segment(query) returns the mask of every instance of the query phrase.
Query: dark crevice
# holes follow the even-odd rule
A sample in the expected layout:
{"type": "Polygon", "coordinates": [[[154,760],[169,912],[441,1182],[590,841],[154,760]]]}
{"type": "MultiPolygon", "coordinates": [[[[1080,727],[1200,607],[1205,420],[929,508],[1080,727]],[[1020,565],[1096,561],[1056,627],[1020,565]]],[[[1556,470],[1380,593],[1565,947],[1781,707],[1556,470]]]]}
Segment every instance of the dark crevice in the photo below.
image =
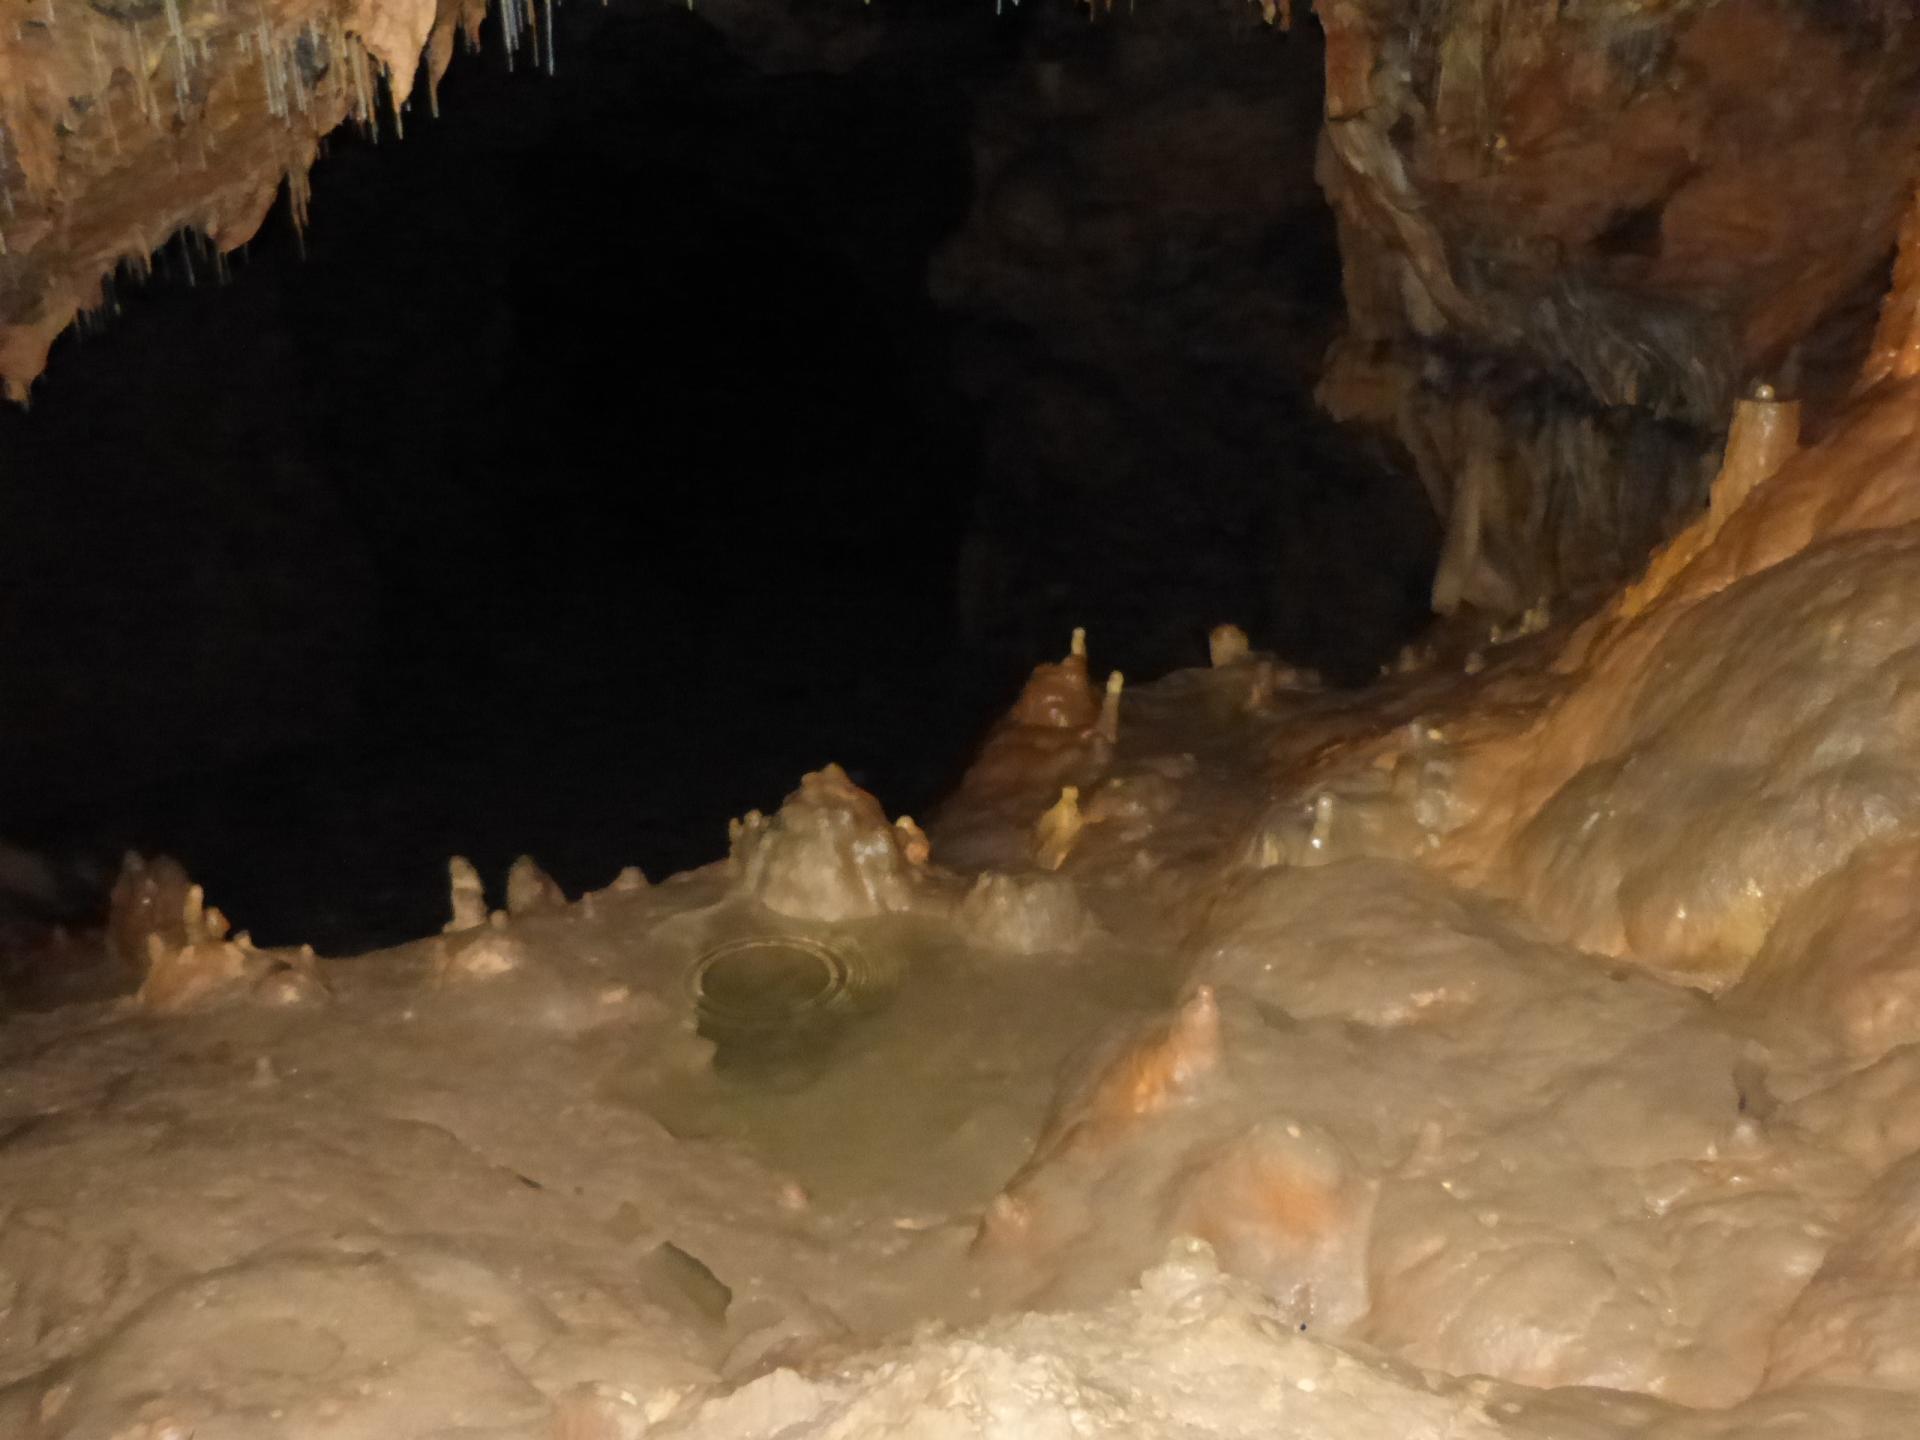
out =
{"type": "MultiPolygon", "coordinates": [[[[671,7],[619,3],[562,10],[557,77],[506,72],[497,43],[456,63],[440,90],[440,120],[410,115],[404,140],[338,137],[315,176],[311,227],[297,236],[281,212],[222,280],[204,247],[163,251],[154,278],[123,282],[115,316],[61,342],[31,412],[0,416],[11,481],[2,496],[5,834],[99,879],[124,846],[176,854],[223,908],[263,940],[352,949],[429,932],[443,920],[445,856],[467,853],[492,877],[525,850],[576,891],[635,861],[657,874],[714,859],[729,815],[775,804],[804,771],[836,759],[897,812],[930,806],[1029,666],[1090,626],[1098,660],[1142,677],[1203,659],[1206,629],[1233,618],[1290,659],[1359,681],[1421,624],[1437,533],[1417,486],[1319,417],[1307,391],[1339,316],[1338,257],[1330,216],[1307,180],[1288,210],[1243,238],[1177,231],[1123,185],[1100,204],[1092,231],[1140,247],[1099,252],[1139,287],[1101,303],[1174,337],[1142,368],[1066,320],[934,302],[928,267],[980,215],[973,152],[997,85],[1045,49],[1095,82],[1126,36],[1064,32],[1035,14],[924,4],[848,72],[762,75],[701,19],[671,7]],[[1051,405],[1073,413],[1060,448],[998,419],[1051,405]],[[1252,305],[1282,317],[1266,356],[1226,323],[1252,305]],[[1010,354],[1026,356],[997,384],[975,382],[1010,354]]],[[[1291,53],[1283,163],[1307,178],[1315,139],[1317,54],[1291,53]]],[[[1237,73],[1263,84],[1270,39],[1227,29],[1237,73]]],[[[1212,66],[1196,60],[1172,78],[1203,102],[1212,66]]]]}

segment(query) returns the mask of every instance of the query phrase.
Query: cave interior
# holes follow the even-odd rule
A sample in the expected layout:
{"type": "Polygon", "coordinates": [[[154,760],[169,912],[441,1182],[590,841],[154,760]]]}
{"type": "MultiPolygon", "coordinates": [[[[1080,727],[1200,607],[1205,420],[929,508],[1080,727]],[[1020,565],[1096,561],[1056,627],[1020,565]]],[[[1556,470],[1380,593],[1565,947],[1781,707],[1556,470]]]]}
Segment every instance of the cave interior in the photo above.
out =
{"type": "Polygon", "coordinates": [[[1920,19],[1903,0],[1139,0],[699,0],[23,0],[0,49],[0,970],[0,1434],[30,1440],[739,1440],[1286,1435],[1308,1440],[1869,1440],[1920,1433],[1920,19]]]}

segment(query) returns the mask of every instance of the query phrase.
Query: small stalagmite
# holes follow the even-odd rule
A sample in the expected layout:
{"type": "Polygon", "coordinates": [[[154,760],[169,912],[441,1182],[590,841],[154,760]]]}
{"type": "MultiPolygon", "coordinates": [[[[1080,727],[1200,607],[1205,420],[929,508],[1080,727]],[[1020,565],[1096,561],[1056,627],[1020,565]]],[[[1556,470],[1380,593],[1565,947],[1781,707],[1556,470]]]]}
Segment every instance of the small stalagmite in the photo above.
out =
{"type": "Polygon", "coordinates": [[[439,938],[433,958],[433,977],[436,983],[444,985],[493,979],[521,969],[526,962],[526,951],[519,941],[492,925],[483,925],[477,928],[444,934],[439,938]]]}
{"type": "Polygon", "coordinates": [[[328,991],[311,947],[293,951],[257,949],[245,933],[231,934],[229,921],[219,909],[206,904],[203,888],[192,882],[178,862],[163,856],[151,860],[129,853],[112,893],[107,929],[109,949],[121,962],[135,968],[142,978],[134,1000],[142,1009],[170,1014],[252,989],[261,998],[280,1005],[323,998],[328,991]]]}
{"type": "Polygon", "coordinates": [[[1106,685],[1100,713],[1095,726],[1095,736],[1108,745],[1117,744],[1119,737],[1121,701],[1125,683],[1123,674],[1118,671],[1110,672],[1106,685]]]}
{"type": "Polygon", "coordinates": [[[1040,817],[1035,826],[1035,863],[1050,872],[1059,870],[1073,850],[1085,823],[1079,804],[1079,787],[1069,785],[1063,787],[1055,804],[1040,817]]]}
{"type": "Polygon", "coordinates": [[[531,855],[522,855],[514,861],[508,872],[506,886],[507,912],[515,918],[536,914],[557,912],[565,909],[568,903],[564,890],[537,864],[531,855]]]}
{"type": "Polygon", "coordinates": [[[1074,731],[1087,729],[1098,721],[1100,700],[1090,681],[1085,629],[1077,627],[1072,634],[1068,655],[1058,662],[1037,666],[1007,717],[1010,724],[1074,731]]]}
{"type": "Polygon", "coordinates": [[[1209,634],[1209,657],[1212,668],[1219,669],[1239,663],[1247,659],[1250,652],[1250,644],[1248,634],[1238,625],[1227,623],[1215,627],[1209,634]]]}
{"type": "Polygon", "coordinates": [[[1085,630],[1075,629],[1067,657],[1035,667],[1019,697],[986,738],[953,797],[940,809],[935,831],[947,856],[1006,867],[1026,858],[994,842],[989,851],[978,851],[973,842],[1010,823],[1025,827],[1036,812],[1053,803],[1065,785],[1083,789],[1097,783],[1110,762],[1118,730],[1118,709],[1124,681],[1115,671],[1104,691],[1096,691],[1088,671],[1085,630]]]}
{"type": "Polygon", "coordinates": [[[902,815],[895,820],[894,826],[902,854],[911,865],[922,869],[928,862],[931,855],[930,841],[924,831],[911,815],[902,815]]]}
{"type": "Polygon", "coordinates": [[[1073,949],[1083,940],[1092,923],[1075,887],[1065,876],[989,872],[979,876],[958,907],[957,916],[973,944],[984,950],[1008,952],[1023,956],[1073,949]]]}
{"type": "Polygon", "coordinates": [[[443,928],[443,933],[451,934],[484,926],[488,921],[488,910],[484,885],[475,866],[463,856],[452,856],[448,862],[450,919],[443,928]]]}
{"type": "Polygon", "coordinates": [[[854,783],[838,764],[807,775],[772,818],[753,811],[731,825],[731,860],[742,890],[768,909],[788,917],[832,922],[904,911],[915,905],[925,858],[925,837],[910,819],[898,824],[889,822],[877,799],[854,783]]]}
{"type": "Polygon", "coordinates": [[[113,956],[133,974],[145,973],[149,957],[148,940],[156,934],[176,945],[188,943],[183,924],[193,883],[182,866],[166,855],[149,858],[131,852],[124,856],[110,899],[106,941],[113,956]]]}

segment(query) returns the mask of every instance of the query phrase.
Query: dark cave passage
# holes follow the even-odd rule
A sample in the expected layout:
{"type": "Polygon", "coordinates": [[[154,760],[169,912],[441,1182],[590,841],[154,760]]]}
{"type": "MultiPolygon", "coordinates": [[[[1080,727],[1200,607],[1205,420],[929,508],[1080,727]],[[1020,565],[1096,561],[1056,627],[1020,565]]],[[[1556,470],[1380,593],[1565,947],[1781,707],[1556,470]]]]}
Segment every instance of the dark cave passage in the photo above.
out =
{"type": "Polygon", "coordinates": [[[0,423],[0,1440],[981,1440],[1444,1435],[1454,1440],[1868,1440],[1920,1427],[1920,90],[1920,24],[1895,0],[1603,3],[992,0],[502,0],[27,0],[0,39],[0,386],[37,402],[0,423]],[[315,168],[310,225],[274,224],[228,261],[177,237],[46,365],[44,346],[117,255],[192,222],[237,241],[283,181],[303,197],[308,142],[381,98],[368,65],[415,61],[418,22],[537,24],[516,72],[496,27],[397,135],[341,135],[315,168]]]}
{"type": "MultiPolygon", "coordinates": [[[[1206,628],[1232,618],[1289,659],[1361,680],[1421,622],[1436,535],[1412,484],[1347,446],[1307,397],[1313,362],[1338,316],[1338,259],[1324,207],[1309,186],[1207,276],[1209,260],[1145,233],[1153,275],[1091,289],[1158,357],[1116,384],[1128,357],[1046,305],[1016,325],[929,292],[929,268],[973,223],[979,111],[1026,60],[1106,66],[1105,38],[1059,41],[1032,18],[971,6],[845,74],[761,75],[683,11],[620,5],[562,11],[557,78],[506,71],[496,44],[452,67],[436,120],[410,116],[404,141],[343,140],[319,171],[306,235],[277,218],[217,286],[169,273],[123,288],[122,314],[61,346],[30,412],[3,415],[6,733],[0,833],[28,848],[108,867],[124,846],[175,854],[229,913],[264,940],[352,950],[430,932],[444,917],[444,857],[465,853],[491,878],[528,850],[572,890],[603,883],[625,862],[660,875],[717,857],[727,816],[775,804],[802,772],[836,759],[895,811],[922,811],[945,790],[1028,666],[1089,625],[1097,663],[1144,676],[1203,659],[1206,628]],[[1215,326],[1237,286],[1295,325],[1284,354],[1249,370],[1246,335],[1215,326]]],[[[1309,165],[1319,102],[1307,94],[1281,133],[1309,165]]],[[[1069,291],[1093,272],[1079,251],[1041,259],[1069,291]]],[[[1097,201],[1138,221],[1158,203],[1145,191],[1097,201]]],[[[1319,62],[1296,48],[1284,73],[1296,82],[1319,62]]]]}

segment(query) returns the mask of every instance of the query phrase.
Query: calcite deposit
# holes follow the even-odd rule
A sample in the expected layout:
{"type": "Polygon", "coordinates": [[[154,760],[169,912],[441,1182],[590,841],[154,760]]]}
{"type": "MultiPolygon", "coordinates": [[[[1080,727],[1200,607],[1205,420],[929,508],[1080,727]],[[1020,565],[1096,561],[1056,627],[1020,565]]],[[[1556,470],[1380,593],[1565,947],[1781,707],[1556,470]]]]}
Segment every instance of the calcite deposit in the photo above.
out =
{"type": "Polygon", "coordinates": [[[1759,447],[1730,457],[1721,498],[1618,602],[1587,621],[1486,643],[1481,666],[1410,665],[1358,699],[1289,675],[1223,630],[1210,663],[1126,689],[1124,711],[1103,721],[1087,637],[1036,677],[924,836],[830,767],[735,832],[735,857],[655,886],[623,882],[571,903],[523,859],[493,912],[485,876],[456,864],[450,933],[354,961],[284,960],[317,1002],[291,1005],[236,967],[181,962],[233,944],[177,866],[129,865],[112,943],[151,964],[111,997],[5,1023],[0,1428],[27,1437],[591,1436],[1252,1435],[1864,1440],[1920,1426],[1920,1336],[1913,1305],[1920,1037],[1909,681],[1918,382],[1892,373],[1909,297],[1894,295],[1869,383],[1815,445],[1790,446],[1763,411],[1759,447]],[[1035,847],[1064,783],[1078,818],[1069,843],[1035,847]]]}
{"type": "MultiPolygon", "coordinates": [[[[102,283],[124,262],[138,267],[177,232],[192,231],[223,252],[249,240],[284,187],[296,207],[305,206],[306,178],[324,136],[350,117],[367,126],[398,122],[424,59],[429,90],[446,68],[458,33],[476,34],[487,7],[481,0],[44,0],[16,5],[0,32],[0,381],[14,399],[24,399],[53,339],[81,312],[103,304],[102,283]]],[[[534,18],[530,6],[507,26],[517,39],[534,18]]]]}
{"type": "MultiPolygon", "coordinates": [[[[1524,618],[1413,652],[1365,693],[1332,690],[1225,626],[1191,636],[1192,665],[1147,683],[1095,682],[1098,632],[1041,666],[924,829],[825,764],[772,811],[735,821],[728,856],[653,886],[634,870],[576,901],[524,857],[502,877],[453,859],[444,932],[352,959],[254,949],[174,862],[128,860],[90,979],[0,1018],[0,1434],[31,1440],[879,1440],[883,1437],[1337,1437],[1341,1440],[1871,1440],[1920,1433],[1920,383],[1920,208],[1861,361],[1825,389],[1787,384],[1793,350],[1873,265],[1912,175],[1901,69],[1914,28],[1893,5],[1421,6],[1327,0],[1331,167],[1353,256],[1355,337],[1380,323],[1383,395],[1408,345],[1498,338],[1631,409],[1732,426],[1694,516],[1607,604],[1524,618]],[[1583,160],[1607,182],[1605,204],[1558,178],[1583,160]],[[1521,343],[1543,313],[1561,327],[1551,353],[1521,343]],[[1730,269],[1715,236],[1738,222],[1746,249],[1730,269]],[[1793,157],[1776,189],[1756,167],[1785,146],[1793,157]]],[[[1513,413],[1493,371],[1465,368],[1397,415],[1459,476],[1443,590],[1493,609],[1593,574],[1510,526],[1515,472],[1483,463],[1513,413]]],[[[177,79],[178,144],[241,123],[241,100],[209,79],[237,9],[92,10],[179,64],[111,72],[101,103],[57,122],[83,138],[143,101],[134,75],[177,79]]],[[[66,296],[106,250],[64,249],[45,233],[10,257],[13,295],[66,296]]],[[[9,163],[48,191],[69,152],[19,129],[72,90],[8,86],[9,163]]],[[[412,54],[447,16],[373,10],[327,55],[412,54]]],[[[1634,445],[1644,414],[1589,433],[1574,480],[1624,503],[1607,445],[1634,445]]],[[[101,24],[45,13],[4,43],[53,65],[101,24]]],[[[60,299],[6,331],[23,380],[60,299]]],[[[79,184],[66,234],[123,234],[79,184]]],[[[1655,467],[1647,514],[1664,513],[1677,470],[1655,467]]]]}
{"type": "Polygon", "coordinates": [[[1449,528],[1435,601],[1514,613],[1541,595],[1611,589],[1699,503],[1732,403],[1758,381],[1826,410],[1856,374],[1920,143],[1920,34],[1909,8],[1866,0],[1744,0],[1652,6],[1628,0],[1568,7],[1469,0],[1415,6],[1399,0],[1323,0],[1328,91],[1320,176],[1339,217],[1349,323],[1320,390],[1334,414],[1393,434],[1411,456],[1449,528]]]}

